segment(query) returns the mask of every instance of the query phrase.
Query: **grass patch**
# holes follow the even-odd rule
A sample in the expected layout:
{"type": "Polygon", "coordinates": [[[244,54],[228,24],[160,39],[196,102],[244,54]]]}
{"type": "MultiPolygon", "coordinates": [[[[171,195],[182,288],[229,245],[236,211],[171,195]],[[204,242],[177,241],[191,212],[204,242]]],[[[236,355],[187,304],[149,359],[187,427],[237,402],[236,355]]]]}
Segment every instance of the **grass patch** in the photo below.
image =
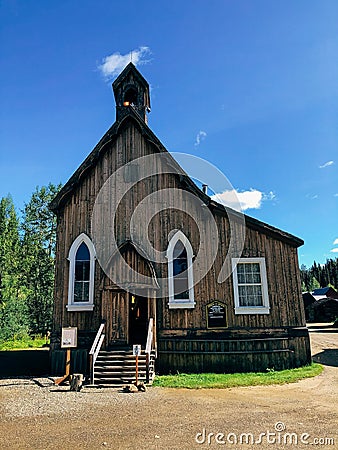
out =
{"type": "Polygon", "coordinates": [[[39,348],[43,347],[46,343],[46,341],[45,337],[37,336],[33,337],[26,337],[18,339],[11,340],[0,342],[0,351],[7,350],[15,350],[24,349],[39,348]]]}
{"type": "Polygon", "coordinates": [[[205,388],[227,388],[243,386],[272,385],[270,384],[283,384],[296,382],[302,379],[317,376],[322,372],[323,366],[314,362],[310,365],[299,368],[277,371],[270,370],[264,373],[246,373],[224,374],[207,373],[197,374],[184,374],[157,376],[154,381],[153,386],[172,388],[200,389],[205,388]]]}

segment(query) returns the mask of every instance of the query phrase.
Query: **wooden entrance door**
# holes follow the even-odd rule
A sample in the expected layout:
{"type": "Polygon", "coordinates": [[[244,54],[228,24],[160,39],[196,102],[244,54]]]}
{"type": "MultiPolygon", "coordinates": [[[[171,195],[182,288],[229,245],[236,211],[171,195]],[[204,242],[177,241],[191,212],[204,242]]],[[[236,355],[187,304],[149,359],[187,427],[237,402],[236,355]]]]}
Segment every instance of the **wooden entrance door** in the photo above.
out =
{"type": "Polygon", "coordinates": [[[140,344],[144,347],[146,344],[149,317],[148,312],[148,298],[134,295],[130,294],[129,297],[129,344],[140,344]]]}
{"type": "Polygon", "coordinates": [[[108,289],[102,290],[102,304],[101,317],[106,320],[105,333],[105,348],[113,347],[117,345],[128,345],[128,319],[129,295],[127,292],[123,291],[108,289]]]}

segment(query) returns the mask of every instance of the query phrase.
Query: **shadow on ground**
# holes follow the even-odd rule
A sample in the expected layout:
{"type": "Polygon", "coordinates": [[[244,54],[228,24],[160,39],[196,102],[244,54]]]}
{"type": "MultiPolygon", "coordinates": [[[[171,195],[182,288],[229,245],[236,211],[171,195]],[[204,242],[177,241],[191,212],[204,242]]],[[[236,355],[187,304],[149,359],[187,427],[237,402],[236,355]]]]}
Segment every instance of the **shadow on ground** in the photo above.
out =
{"type": "Polygon", "coordinates": [[[314,362],[329,366],[338,367],[338,349],[325,349],[321,352],[316,354],[312,357],[314,362]]]}

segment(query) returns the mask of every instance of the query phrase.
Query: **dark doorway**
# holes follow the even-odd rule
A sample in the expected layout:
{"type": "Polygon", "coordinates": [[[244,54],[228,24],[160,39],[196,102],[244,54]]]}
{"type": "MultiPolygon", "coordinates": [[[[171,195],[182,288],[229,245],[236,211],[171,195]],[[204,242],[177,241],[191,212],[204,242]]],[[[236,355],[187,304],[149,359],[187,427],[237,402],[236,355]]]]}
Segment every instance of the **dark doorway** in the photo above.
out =
{"type": "Polygon", "coordinates": [[[146,345],[148,321],[148,299],[144,297],[136,296],[130,294],[129,299],[129,344],[140,344],[144,347],[146,345]]]}

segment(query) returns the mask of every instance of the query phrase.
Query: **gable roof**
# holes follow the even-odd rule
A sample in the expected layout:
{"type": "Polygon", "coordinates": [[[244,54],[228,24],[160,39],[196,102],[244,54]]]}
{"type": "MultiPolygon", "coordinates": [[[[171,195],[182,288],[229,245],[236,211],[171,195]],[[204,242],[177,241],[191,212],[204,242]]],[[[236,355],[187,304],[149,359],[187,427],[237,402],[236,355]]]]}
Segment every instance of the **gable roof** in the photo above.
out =
{"type": "MultiPolygon", "coordinates": [[[[140,130],[142,134],[154,147],[156,151],[166,153],[172,165],[176,167],[180,176],[180,181],[184,183],[185,188],[201,198],[208,207],[222,214],[228,214],[234,217],[241,217],[243,214],[212,200],[209,196],[202,192],[171,155],[161,142],[139,115],[132,106],[128,106],[128,113],[120,121],[116,121],[101,139],[88,156],[62,188],[50,204],[50,209],[55,213],[62,209],[67,200],[75,188],[82,180],[90,169],[96,165],[96,163],[106,148],[107,144],[111,143],[117,138],[120,129],[131,120],[140,130]]],[[[250,228],[258,231],[289,244],[294,247],[298,247],[304,244],[303,240],[291,234],[244,214],[246,225],[250,228]]]]}
{"type": "Polygon", "coordinates": [[[323,296],[333,298],[338,299],[338,294],[336,290],[331,287],[327,287],[323,288],[318,288],[313,291],[312,295],[318,298],[323,298],[323,296]]]}
{"type": "Polygon", "coordinates": [[[318,288],[313,291],[313,295],[324,295],[328,292],[329,288],[330,287],[327,287],[323,288],[318,288]]]}
{"type": "Polygon", "coordinates": [[[137,69],[135,65],[131,62],[130,62],[119,75],[114,81],[112,85],[114,89],[118,87],[128,76],[128,75],[132,72],[135,77],[137,77],[137,79],[145,88],[149,89],[149,84],[145,78],[143,76],[137,69]]]}

